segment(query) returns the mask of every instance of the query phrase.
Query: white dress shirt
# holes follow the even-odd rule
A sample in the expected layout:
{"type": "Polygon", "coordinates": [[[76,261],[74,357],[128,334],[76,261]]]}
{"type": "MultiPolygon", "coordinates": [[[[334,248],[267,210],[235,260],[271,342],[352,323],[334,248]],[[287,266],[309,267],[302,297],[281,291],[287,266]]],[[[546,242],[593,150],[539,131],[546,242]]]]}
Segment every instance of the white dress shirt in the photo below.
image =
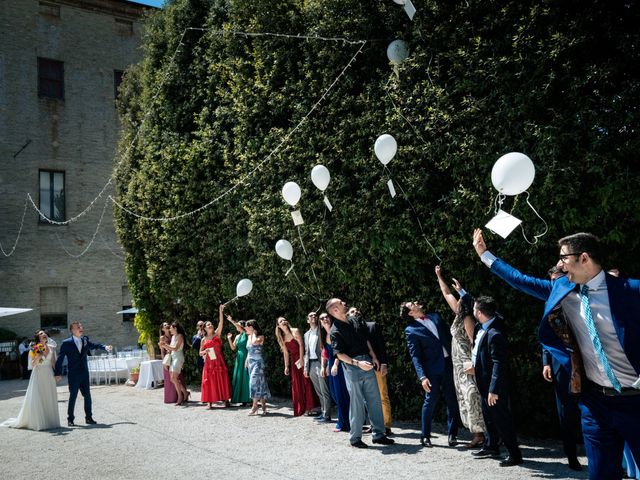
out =
{"type": "Polygon", "coordinates": [[[319,338],[319,328],[314,329],[310,329],[309,332],[308,342],[309,344],[308,348],[309,360],[318,360],[317,351],[316,352],[317,347],[317,343],[319,338]]]}
{"type": "Polygon", "coordinates": [[[74,342],[77,348],[79,353],[81,353],[82,347],[82,342],[81,337],[73,336],[74,342]]]}

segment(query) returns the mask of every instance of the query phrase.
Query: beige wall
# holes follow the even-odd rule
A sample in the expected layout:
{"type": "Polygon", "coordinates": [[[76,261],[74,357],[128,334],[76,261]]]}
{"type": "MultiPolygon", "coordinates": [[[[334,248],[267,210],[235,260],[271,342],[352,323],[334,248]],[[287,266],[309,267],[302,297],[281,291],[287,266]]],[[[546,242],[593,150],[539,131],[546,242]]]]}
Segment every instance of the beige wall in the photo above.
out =
{"type": "MultiPolygon", "coordinates": [[[[7,252],[15,242],[27,192],[38,202],[38,169],[65,170],[66,212],[67,219],[78,214],[94,199],[111,174],[119,129],[114,102],[114,70],[123,70],[141,59],[142,8],[119,0],[1,0],[0,5],[0,210],[0,242],[7,252]],[[65,101],[38,98],[37,60],[38,56],[64,61],[65,101]],[[42,14],[40,2],[60,6],[60,19],[42,14]],[[128,33],[116,19],[133,22],[133,33],[128,33]],[[30,144],[14,159],[14,155],[30,139],[30,144]]],[[[67,226],[42,225],[32,207],[27,210],[21,237],[15,253],[9,259],[0,254],[0,307],[33,307],[33,312],[0,319],[0,327],[8,328],[21,335],[31,335],[40,325],[40,287],[66,287],[68,322],[81,319],[88,335],[96,340],[120,346],[135,344],[138,335],[131,323],[122,322],[122,316],[114,314],[123,306],[123,288],[126,284],[121,250],[117,243],[113,225],[113,212],[109,206],[94,243],[85,255],[76,260],[64,252],[61,242],[71,254],[79,254],[93,237],[106,197],[114,191],[111,187],[86,216],[67,226]]],[[[57,338],[68,336],[65,330],[57,338]]]]}

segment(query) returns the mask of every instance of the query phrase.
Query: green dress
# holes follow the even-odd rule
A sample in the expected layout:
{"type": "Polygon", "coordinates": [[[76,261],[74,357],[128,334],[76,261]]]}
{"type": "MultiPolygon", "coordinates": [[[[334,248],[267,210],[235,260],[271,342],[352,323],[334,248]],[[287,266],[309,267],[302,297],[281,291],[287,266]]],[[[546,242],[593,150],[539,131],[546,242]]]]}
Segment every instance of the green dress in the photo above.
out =
{"type": "Polygon", "coordinates": [[[247,357],[247,335],[244,331],[238,337],[236,341],[236,356],[232,382],[232,390],[231,403],[247,403],[251,401],[249,386],[249,374],[245,365],[247,357]]]}

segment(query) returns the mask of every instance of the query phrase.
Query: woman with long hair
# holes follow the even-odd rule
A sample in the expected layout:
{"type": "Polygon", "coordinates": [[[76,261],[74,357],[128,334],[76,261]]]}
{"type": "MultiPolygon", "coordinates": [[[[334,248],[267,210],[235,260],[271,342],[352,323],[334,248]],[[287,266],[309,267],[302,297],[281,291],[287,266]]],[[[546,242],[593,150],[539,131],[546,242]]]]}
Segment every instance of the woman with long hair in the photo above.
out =
{"type": "Polygon", "coordinates": [[[324,330],[320,336],[321,344],[323,348],[322,353],[322,367],[323,375],[329,379],[331,395],[337,406],[338,416],[337,422],[333,431],[336,432],[350,432],[349,415],[349,405],[350,399],[340,360],[334,354],[330,339],[330,332],[333,321],[331,317],[326,313],[322,313],[319,317],[321,327],[324,330]]]}
{"type": "Polygon", "coordinates": [[[288,377],[291,373],[292,400],[294,416],[300,416],[307,412],[311,415],[318,414],[313,410],[318,406],[319,401],[308,377],[304,376],[303,366],[304,358],[304,342],[298,328],[291,328],[287,320],[283,317],[278,317],[275,330],[275,333],[278,343],[283,354],[284,366],[284,374],[288,377]]]}
{"type": "Polygon", "coordinates": [[[218,402],[224,402],[224,406],[228,408],[231,392],[227,367],[223,354],[221,337],[224,321],[224,305],[219,305],[219,321],[215,332],[211,321],[206,321],[204,325],[205,336],[201,339],[200,354],[204,359],[204,366],[202,374],[201,391],[201,402],[209,404],[209,409],[213,408],[213,403],[218,402]]]}
{"type": "Polygon", "coordinates": [[[232,383],[231,404],[241,404],[244,406],[251,401],[249,385],[249,374],[246,367],[247,351],[247,334],[245,330],[246,321],[242,321],[235,322],[229,314],[226,318],[234,325],[238,333],[234,338],[233,333],[229,332],[227,338],[230,348],[236,352],[232,383]]]}
{"type": "Polygon", "coordinates": [[[43,330],[38,330],[30,347],[28,367],[32,372],[22,407],[17,418],[4,421],[1,426],[34,430],[46,430],[60,427],[56,382],[54,376],[53,366],[56,358],[55,348],[51,346],[47,333],[43,330]]]}
{"type": "MultiPolygon", "coordinates": [[[[464,426],[474,434],[472,440],[468,445],[469,449],[483,445],[485,438],[484,434],[486,428],[482,413],[480,395],[476,383],[471,360],[473,338],[476,320],[473,315],[473,299],[469,294],[463,295],[458,301],[443,278],[440,266],[436,266],[435,271],[442,294],[450,308],[455,313],[455,317],[450,329],[452,337],[451,353],[453,368],[454,383],[456,391],[461,419],[464,426]]],[[[464,291],[456,279],[452,279],[454,288],[459,292],[464,291]]]]}
{"type": "Polygon", "coordinates": [[[264,338],[256,321],[250,320],[246,322],[245,328],[247,335],[247,353],[246,368],[248,368],[249,374],[250,395],[253,401],[252,408],[249,415],[256,415],[258,411],[258,402],[260,402],[262,407],[262,415],[266,415],[266,400],[271,397],[265,374],[265,364],[263,356],[264,338]]]}
{"type": "Polygon", "coordinates": [[[185,345],[186,333],[184,329],[179,322],[175,321],[170,325],[171,340],[170,344],[165,344],[165,346],[171,353],[171,362],[169,368],[171,381],[175,387],[178,396],[176,405],[182,405],[189,400],[190,393],[182,383],[179,377],[183,367],[185,358],[183,350],[185,345]]]}
{"type": "MultiPolygon", "coordinates": [[[[171,380],[171,376],[169,370],[169,363],[164,362],[167,355],[170,363],[171,353],[166,346],[171,343],[170,323],[163,322],[160,328],[158,345],[160,350],[160,355],[163,360],[163,374],[164,380],[163,384],[164,394],[164,403],[176,403],[178,399],[177,391],[176,391],[175,386],[171,380]]],[[[181,382],[183,376],[181,372],[181,382]]]]}

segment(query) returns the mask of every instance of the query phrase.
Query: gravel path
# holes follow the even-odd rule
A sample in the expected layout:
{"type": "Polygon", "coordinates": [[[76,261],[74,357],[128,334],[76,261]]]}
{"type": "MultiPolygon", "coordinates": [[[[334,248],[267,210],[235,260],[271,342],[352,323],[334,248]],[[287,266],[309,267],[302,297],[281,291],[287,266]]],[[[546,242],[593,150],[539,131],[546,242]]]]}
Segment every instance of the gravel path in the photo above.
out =
{"type": "MultiPolygon", "coordinates": [[[[290,403],[283,400],[272,401],[267,417],[249,417],[245,408],[216,409],[211,412],[194,400],[186,408],[162,404],[163,390],[141,390],[122,385],[92,387],[94,417],[100,424],[93,426],[84,426],[81,395],[76,405],[77,427],[66,428],[67,387],[61,384],[58,388],[60,415],[64,427],[47,433],[0,428],[0,459],[3,479],[17,479],[43,474],[52,479],[63,478],[93,479],[112,478],[176,479],[180,478],[209,479],[290,479],[300,480],[323,479],[450,479],[472,478],[478,480],[545,478],[587,478],[586,472],[572,472],[566,465],[559,442],[521,440],[526,463],[522,466],[501,469],[495,459],[473,459],[464,447],[449,448],[441,426],[435,427],[434,449],[420,448],[418,424],[400,423],[394,426],[396,445],[389,447],[373,446],[365,451],[349,447],[347,434],[331,432],[333,425],[318,425],[308,417],[293,418],[290,403]]],[[[18,415],[27,386],[27,380],[0,381],[0,421],[18,415]]],[[[370,434],[362,439],[371,446],[370,434]]],[[[199,400],[199,394],[194,391],[195,400],[199,400]]]]}

